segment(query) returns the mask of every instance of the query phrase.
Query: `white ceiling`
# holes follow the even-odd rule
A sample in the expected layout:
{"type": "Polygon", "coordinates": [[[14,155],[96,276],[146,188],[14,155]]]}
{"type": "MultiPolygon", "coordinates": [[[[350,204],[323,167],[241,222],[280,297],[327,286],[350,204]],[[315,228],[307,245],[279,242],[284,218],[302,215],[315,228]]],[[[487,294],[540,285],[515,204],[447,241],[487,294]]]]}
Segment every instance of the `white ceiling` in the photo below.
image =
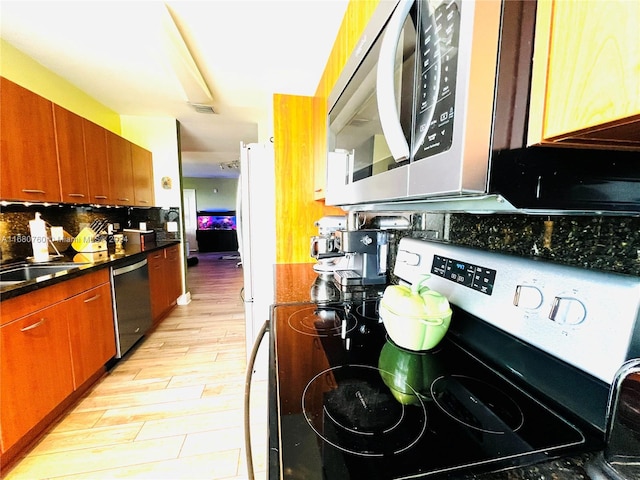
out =
{"type": "Polygon", "coordinates": [[[236,177],[238,170],[219,167],[238,159],[240,142],[248,143],[261,140],[265,121],[271,123],[272,93],[314,95],[349,0],[274,0],[144,1],[1,1],[0,5],[0,36],[13,46],[121,115],[152,116],[167,116],[178,119],[181,125],[183,175],[203,177],[236,177]],[[167,31],[176,31],[176,24],[211,94],[212,101],[204,100],[215,109],[216,115],[197,113],[187,101],[187,96],[169,52],[167,31]]]}

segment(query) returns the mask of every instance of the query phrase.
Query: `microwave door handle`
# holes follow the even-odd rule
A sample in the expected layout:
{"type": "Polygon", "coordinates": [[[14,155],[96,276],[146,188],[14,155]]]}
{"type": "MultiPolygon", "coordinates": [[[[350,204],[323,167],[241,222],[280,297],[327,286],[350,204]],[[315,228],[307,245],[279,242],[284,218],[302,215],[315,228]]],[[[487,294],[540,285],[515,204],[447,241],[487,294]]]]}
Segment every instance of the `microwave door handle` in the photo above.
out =
{"type": "Polygon", "coordinates": [[[394,84],[395,70],[395,54],[405,20],[409,14],[414,0],[401,0],[388,23],[384,34],[378,59],[376,92],[380,121],[386,142],[395,161],[400,162],[409,158],[410,150],[404,134],[397,110],[394,84]]]}

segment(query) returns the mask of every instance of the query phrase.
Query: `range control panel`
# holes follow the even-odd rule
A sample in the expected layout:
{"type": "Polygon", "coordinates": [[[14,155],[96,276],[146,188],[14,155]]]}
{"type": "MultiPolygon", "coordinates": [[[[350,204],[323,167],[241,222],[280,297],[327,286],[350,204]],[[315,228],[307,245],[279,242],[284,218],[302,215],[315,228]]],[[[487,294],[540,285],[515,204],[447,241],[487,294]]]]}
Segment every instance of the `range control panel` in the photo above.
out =
{"type": "Polygon", "coordinates": [[[496,270],[453,259],[438,255],[434,255],[432,264],[431,273],[491,296],[496,275],[496,270]]]}
{"type": "Polygon", "coordinates": [[[400,241],[393,273],[404,283],[412,284],[429,275],[425,283],[428,287],[445,295],[451,303],[479,318],[610,384],[618,369],[626,359],[630,351],[640,351],[640,335],[633,335],[640,327],[640,278],[631,276],[567,266],[546,261],[430,241],[404,238],[400,241]]]}

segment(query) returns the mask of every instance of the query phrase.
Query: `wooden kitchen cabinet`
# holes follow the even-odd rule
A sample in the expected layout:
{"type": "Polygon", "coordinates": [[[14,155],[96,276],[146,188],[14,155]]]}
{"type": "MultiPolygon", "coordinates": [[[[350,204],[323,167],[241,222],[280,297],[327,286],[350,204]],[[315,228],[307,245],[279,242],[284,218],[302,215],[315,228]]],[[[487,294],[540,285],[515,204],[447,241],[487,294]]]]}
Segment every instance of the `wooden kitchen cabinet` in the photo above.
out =
{"type": "Polygon", "coordinates": [[[61,200],[52,102],[0,76],[0,169],[2,173],[0,177],[0,199],[39,202],[57,202],[61,200]]]}
{"type": "Polygon", "coordinates": [[[116,205],[129,206],[133,206],[135,202],[134,181],[131,154],[130,142],[123,138],[107,130],[107,145],[108,165],[110,177],[110,192],[116,205]]]}
{"type": "Polygon", "coordinates": [[[581,145],[585,144],[615,146],[622,148],[640,148],[640,44],[638,33],[640,22],[640,2],[623,0],[595,2],[549,0],[538,3],[532,89],[529,143],[554,142],[581,145]]]}
{"type": "Polygon", "coordinates": [[[107,361],[115,355],[115,337],[108,269],[103,269],[3,301],[0,310],[0,372],[2,381],[0,411],[0,423],[2,454],[1,461],[6,461],[6,454],[12,457],[40,434],[62,411],[74,394],[79,397],[90,385],[89,378],[97,378],[107,361]]]}
{"type": "Polygon", "coordinates": [[[178,297],[182,294],[180,251],[180,245],[175,245],[170,247],[152,252],[148,254],[147,258],[149,269],[149,276],[151,295],[151,306],[154,325],[157,325],[168,312],[176,306],[178,297]]]}
{"type": "Polygon", "coordinates": [[[107,282],[73,297],[65,302],[68,318],[70,344],[73,370],[74,389],[79,387],[116,355],[116,345],[110,283],[107,282]]]}
{"type": "Polygon", "coordinates": [[[85,160],[83,125],[83,118],[59,106],[53,104],[60,178],[62,202],[86,204],[90,203],[87,167],[85,160]]]}
{"type": "Polygon", "coordinates": [[[149,275],[149,283],[151,295],[151,309],[154,326],[159,323],[168,307],[167,300],[165,271],[164,250],[158,250],[148,254],[147,256],[149,275]]]}
{"type": "Polygon", "coordinates": [[[47,415],[73,391],[73,378],[66,313],[66,306],[62,303],[57,303],[0,327],[1,356],[0,363],[2,383],[0,408],[1,414],[3,452],[13,445],[47,415]]]}
{"type": "Polygon", "coordinates": [[[134,202],[136,206],[148,207],[153,206],[155,202],[154,197],[154,181],[152,153],[136,144],[130,143],[131,153],[131,157],[133,172],[134,194],[134,202]]]}
{"type": "Polygon", "coordinates": [[[100,126],[86,119],[83,119],[84,151],[87,173],[90,202],[92,204],[106,205],[115,203],[111,195],[109,166],[107,150],[107,130],[100,126]]]}

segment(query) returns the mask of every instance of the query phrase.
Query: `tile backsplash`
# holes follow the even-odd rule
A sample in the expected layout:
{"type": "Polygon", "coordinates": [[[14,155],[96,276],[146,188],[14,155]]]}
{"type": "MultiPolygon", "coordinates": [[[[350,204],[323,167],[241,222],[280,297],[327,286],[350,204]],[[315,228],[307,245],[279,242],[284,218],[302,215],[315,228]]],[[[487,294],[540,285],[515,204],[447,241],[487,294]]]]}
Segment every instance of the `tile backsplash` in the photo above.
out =
{"type": "Polygon", "coordinates": [[[40,205],[35,206],[9,205],[2,208],[0,215],[0,248],[3,262],[14,260],[23,259],[32,255],[32,250],[30,241],[29,220],[33,219],[36,212],[40,212],[43,219],[51,226],[62,226],[69,235],[76,236],[84,226],[88,226],[95,220],[106,220],[121,228],[138,228],[140,222],[146,222],[148,228],[156,231],[157,240],[179,239],[179,233],[170,233],[165,230],[165,221],[180,221],[179,209],[120,207],[100,207],[61,205],[46,206],[40,205]]]}

